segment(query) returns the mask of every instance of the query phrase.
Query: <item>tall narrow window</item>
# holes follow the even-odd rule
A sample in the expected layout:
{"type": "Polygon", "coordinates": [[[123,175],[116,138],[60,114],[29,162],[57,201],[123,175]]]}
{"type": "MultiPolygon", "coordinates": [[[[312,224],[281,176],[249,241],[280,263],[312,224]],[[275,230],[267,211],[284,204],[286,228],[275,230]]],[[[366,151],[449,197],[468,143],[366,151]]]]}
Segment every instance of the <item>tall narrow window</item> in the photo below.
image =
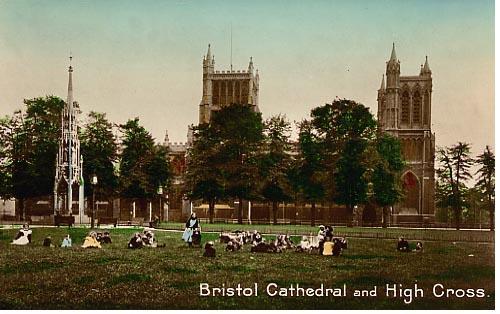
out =
{"type": "Polygon", "coordinates": [[[421,104],[422,102],[420,92],[417,90],[416,90],[413,95],[413,123],[417,124],[421,123],[421,104]]]}
{"type": "Polygon", "coordinates": [[[410,120],[410,108],[409,103],[410,103],[409,99],[409,95],[408,91],[404,91],[402,96],[401,103],[401,123],[404,124],[409,124],[410,120]]]}
{"type": "Polygon", "coordinates": [[[430,93],[429,91],[425,91],[424,96],[424,118],[423,122],[425,125],[429,125],[430,106],[430,93]]]}

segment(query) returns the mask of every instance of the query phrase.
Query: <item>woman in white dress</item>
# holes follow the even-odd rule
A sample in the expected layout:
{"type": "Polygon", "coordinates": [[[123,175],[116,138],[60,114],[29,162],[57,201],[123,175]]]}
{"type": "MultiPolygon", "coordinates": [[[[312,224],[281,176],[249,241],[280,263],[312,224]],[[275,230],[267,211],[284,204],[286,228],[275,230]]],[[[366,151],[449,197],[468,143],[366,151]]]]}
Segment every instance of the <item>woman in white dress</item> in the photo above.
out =
{"type": "Polygon", "coordinates": [[[28,224],[24,224],[22,229],[20,229],[14,240],[10,243],[16,245],[26,245],[32,242],[31,241],[32,230],[30,229],[28,224]]]}

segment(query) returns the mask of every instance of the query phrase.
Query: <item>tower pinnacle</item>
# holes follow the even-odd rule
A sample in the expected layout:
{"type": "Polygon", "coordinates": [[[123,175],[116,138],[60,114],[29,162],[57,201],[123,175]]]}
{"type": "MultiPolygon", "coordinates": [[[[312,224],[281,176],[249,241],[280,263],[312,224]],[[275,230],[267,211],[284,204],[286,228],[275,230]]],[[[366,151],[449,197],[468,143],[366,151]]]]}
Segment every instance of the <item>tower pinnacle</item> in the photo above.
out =
{"type": "Polygon", "coordinates": [[[390,60],[388,61],[396,61],[397,59],[396,54],[394,41],[393,44],[390,60]]]}
{"type": "Polygon", "coordinates": [[[385,82],[384,75],[383,73],[382,78],[380,90],[384,90],[385,88],[385,82]]]}
{"type": "Polygon", "coordinates": [[[423,68],[422,73],[427,74],[427,73],[430,74],[432,73],[429,66],[428,61],[428,56],[426,56],[425,64],[424,64],[423,68]]]}

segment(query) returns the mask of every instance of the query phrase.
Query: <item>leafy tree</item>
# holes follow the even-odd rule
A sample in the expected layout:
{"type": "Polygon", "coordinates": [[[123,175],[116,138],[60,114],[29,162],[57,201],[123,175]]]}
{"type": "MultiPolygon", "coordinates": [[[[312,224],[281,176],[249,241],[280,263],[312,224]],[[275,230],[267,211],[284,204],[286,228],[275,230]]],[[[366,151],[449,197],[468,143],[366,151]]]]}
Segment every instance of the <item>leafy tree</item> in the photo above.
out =
{"type": "Polygon", "coordinates": [[[19,200],[20,206],[19,216],[25,218],[25,202],[26,198],[52,195],[53,191],[53,182],[55,174],[55,164],[61,128],[60,124],[61,112],[64,106],[64,101],[57,97],[53,96],[47,96],[44,98],[38,98],[23,100],[26,107],[25,113],[17,112],[14,118],[12,132],[12,150],[11,154],[12,192],[13,196],[19,200]]]}
{"type": "Polygon", "coordinates": [[[14,121],[12,117],[6,116],[0,119],[0,199],[6,200],[12,197],[12,174],[11,170],[12,162],[12,158],[11,154],[12,152],[13,126],[14,121]]]}
{"type": "Polygon", "coordinates": [[[479,175],[476,186],[483,194],[488,200],[488,208],[490,220],[490,230],[493,231],[494,229],[494,203],[495,179],[495,157],[493,153],[487,145],[485,151],[481,155],[477,156],[476,162],[480,167],[476,173],[476,175],[479,175]]]}
{"type": "Polygon", "coordinates": [[[273,223],[277,225],[277,219],[278,203],[286,201],[290,199],[289,193],[290,187],[288,181],[287,173],[291,164],[291,159],[289,154],[291,147],[289,140],[291,130],[291,126],[284,116],[278,115],[266,120],[264,129],[266,135],[265,140],[264,151],[261,157],[260,165],[261,175],[263,179],[262,190],[262,194],[264,198],[272,202],[272,211],[273,223]]]}
{"type": "Polygon", "coordinates": [[[321,144],[314,132],[312,124],[308,120],[303,120],[299,125],[299,148],[298,155],[295,160],[294,166],[288,174],[293,186],[303,200],[311,204],[311,211],[310,216],[311,226],[315,226],[316,216],[316,204],[324,199],[326,193],[324,184],[326,175],[322,165],[322,155],[321,144]]]}
{"type": "Polygon", "coordinates": [[[388,207],[393,205],[401,198],[400,183],[399,176],[404,167],[404,162],[401,150],[401,146],[398,139],[390,135],[383,133],[378,136],[376,143],[377,160],[375,164],[372,177],[373,187],[373,197],[376,203],[382,208],[383,225],[384,229],[387,225],[388,207]]]}
{"type": "Polygon", "coordinates": [[[80,135],[81,149],[81,153],[83,157],[83,173],[84,181],[88,183],[85,186],[85,194],[88,195],[91,193],[91,179],[94,174],[98,177],[99,186],[98,193],[102,196],[111,196],[115,193],[118,186],[118,177],[115,171],[115,164],[118,160],[118,148],[115,137],[113,134],[112,125],[106,118],[105,113],[90,112],[88,115],[88,121],[85,125],[82,134],[80,135]]]}
{"type": "Polygon", "coordinates": [[[220,139],[214,135],[213,128],[210,128],[208,124],[203,124],[193,128],[193,135],[194,139],[192,147],[188,151],[186,179],[186,185],[191,199],[201,199],[209,203],[209,222],[213,224],[213,220],[216,202],[224,197],[223,180],[219,159],[220,139]]]}
{"type": "Polygon", "coordinates": [[[341,157],[337,164],[337,171],[334,178],[336,189],[334,199],[336,203],[346,205],[347,213],[350,215],[348,223],[352,222],[352,216],[355,206],[366,202],[368,189],[368,181],[366,180],[365,173],[367,169],[366,165],[363,161],[363,156],[368,144],[364,141],[359,139],[352,139],[347,142],[341,154],[341,157]]]}
{"type": "Polygon", "coordinates": [[[216,138],[220,139],[220,143],[217,157],[222,175],[225,194],[230,197],[234,197],[239,200],[238,215],[238,223],[242,224],[243,210],[242,200],[254,198],[257,190],[258,174],[257,155],[264,139],[263,130],[263,125],[261,113],[254,112],[250,105],[231,104],[214,113],[209,126],[213,131],[216,138]]]}
{"type": "Polygon", "coordinates": [[[375,139],[377,123],[368,108],[354,101],[346,99],[336,99],[332,103],[313,109],[311,113],[312,123],[320,143],[323,167],[333,179],[333,184],[328,184],[331,196],[336,203],[345,205],[351,222],[355,205],[363,203],[367,200],[368,182],[366,172],[369,166],[365,161],[367,157],[367,150],[371,141],[375,139]]]}
{"type": "Polygon", "coordinates": [[[463,207],[463,191],[462,187],[467,180],[471,178],[470,169],[474,161],[470,156],[470,145],[459,141],[457,144],[446,148],[440,148],[438,151],[438,161],[442,164],[437,170],[438,177],[449,186],[449,197],[448,201],[454,212],[456,229],[460,229],[460,225],[463,207]]]}
{"type": "Polygon", "coordinates": [[[164,186],[168,185],[169,173],[169,163],[166,148],[155,144],[151,134],[143,127],[139,123],[139,119],[135,118],[120,126],[124,135],[123,138],[123,150],[120,159],[120,191],[122,196],[133,199],[152,198],[155,194],[159,186],[164,186]]]}

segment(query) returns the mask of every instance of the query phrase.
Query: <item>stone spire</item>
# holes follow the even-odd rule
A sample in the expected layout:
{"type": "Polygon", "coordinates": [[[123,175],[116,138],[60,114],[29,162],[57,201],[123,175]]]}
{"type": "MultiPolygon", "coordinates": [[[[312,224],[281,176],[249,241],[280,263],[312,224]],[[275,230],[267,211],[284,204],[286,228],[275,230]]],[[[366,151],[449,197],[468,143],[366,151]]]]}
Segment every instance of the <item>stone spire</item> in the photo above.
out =
{"type": "Polygon", "coordinates": [[[206,58],[209,62],[212,58],[211,53],[211,46],[212,45],[208,44],[208,48],[206,58]]]}
{"type": "Polygon", "coordinates": [[[396,53],[395,49],[395,45],[393,41],[393,45],[390,59],[389,61],[397,61],[396,53]]]}
{"type": "Polygon", "coordinates": [[[73,69],[71,64],[72,60],[72,56],[70,53],[69,61],[70,59],[70,64],[68,70],[69,75],[68,86],[68,90],[67,103],[70,114],[72,113],[73,105],[73,94],[72,79],[72,75],[73,69]]]}
{"type": "Polygon", "coordinates": [[[428,57],[426,56],[425,64],[424,65],[422,71],[423,74],[430,74],[432,73],[429,66],[428,61],[428,57]]]}
{"type": "Polygon", "coordinates": [[[379,90],[384,90],[385,88],[385,84],[384,73],[382,76],[381,86],[379,90]]]}

